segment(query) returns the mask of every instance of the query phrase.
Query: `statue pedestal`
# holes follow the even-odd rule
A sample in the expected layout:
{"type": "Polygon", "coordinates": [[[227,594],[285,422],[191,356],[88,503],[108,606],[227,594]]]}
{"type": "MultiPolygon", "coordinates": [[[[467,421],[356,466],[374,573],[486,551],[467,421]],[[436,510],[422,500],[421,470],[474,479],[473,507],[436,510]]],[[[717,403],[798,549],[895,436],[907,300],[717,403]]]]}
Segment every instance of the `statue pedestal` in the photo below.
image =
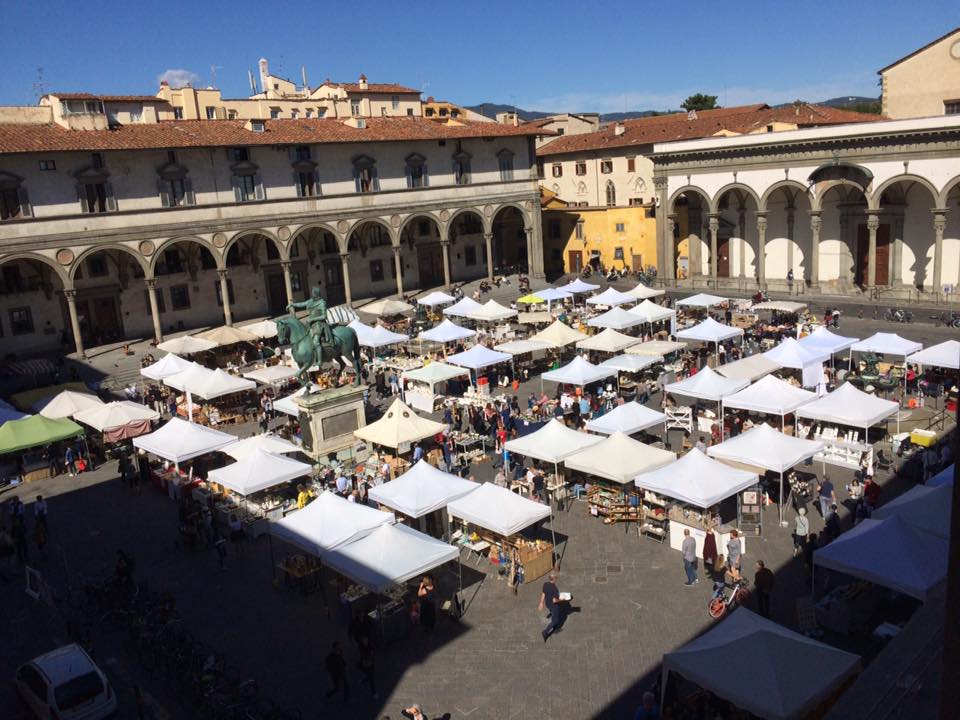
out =
{"type": "Polygon", "coordinates": [[[352,432],[366,425],[363,396],[368,386],[345,386],[303,395],[294,399],[300,410],[299,417],[304,451],[316,461],[327,455],[353,446],[355,439],[352,432]]]}

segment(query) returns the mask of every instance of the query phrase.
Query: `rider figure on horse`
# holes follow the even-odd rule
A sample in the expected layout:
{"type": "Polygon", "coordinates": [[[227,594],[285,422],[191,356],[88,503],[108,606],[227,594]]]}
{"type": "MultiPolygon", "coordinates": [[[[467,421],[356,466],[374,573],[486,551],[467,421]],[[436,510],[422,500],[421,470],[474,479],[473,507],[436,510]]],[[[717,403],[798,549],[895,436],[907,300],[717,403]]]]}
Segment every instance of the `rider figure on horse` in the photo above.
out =
{"type": "Polygon", "coordinates": [[[308,321],[312,335],[321,347],[334,347],[335,339],[330,325],[327,319],[327,304],[322,295],[319,287],[313,287],[310,299],[299,302],[294,302],[287,305],[288,313],[298,309],[308,309],[308,321]]]}

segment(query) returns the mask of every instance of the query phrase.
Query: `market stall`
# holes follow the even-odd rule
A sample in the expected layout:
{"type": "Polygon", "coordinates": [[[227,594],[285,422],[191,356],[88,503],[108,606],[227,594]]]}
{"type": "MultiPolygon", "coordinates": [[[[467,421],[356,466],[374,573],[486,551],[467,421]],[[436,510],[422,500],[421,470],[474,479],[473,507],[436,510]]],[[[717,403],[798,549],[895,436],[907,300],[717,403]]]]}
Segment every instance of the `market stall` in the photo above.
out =
{"type": "Polygon", "coordinates": [[[492,298],[478,308],[466,313],[466,317],[477,322],[501,322],[517,316],[517,311],[502,305],[492,298]]]}
{"type": "Polygon", "coordinates": [[[859,338],[845,337],[831,331],[823,326],[818,326],[809,334],[799,339],[800,345],[815,352],[825,352],[831,355],[831,360],[834,355],[850,348],[856,343],[859,342],[859,338]]]}
{"type": "Polygon", "coordinates": [[[403,400],[409,405],[415,409],[427,412],[434,412],[437,402],[442,402],[444,397],[447,383],[452,379],[465,377],[469,380],[470,373],[468,369],[440,362],[433,362],[423,367],[401,373],[403,392],[403,400]]]}
{"type": "Polygon", "coordinates": [[[632,295],[636,298],[642,300],[664,295],[665,291],[661,289],[653,289],[641,282],[639,282],[636,286],[630,290],[627,291],[628,294],[632,295]]]}
{"type": "Polygon", "coordinates": [[[600,285],[585,282],[579,278],[575,278],[575,279],[557,288],[572,295],[590,293],[600,288],[600,285]]]}
{"type": "Polygon", "coordinates": [[[687,343],[678,341],[666,340],[651,340],[629,347],[626,352],[629,354],[648,355],[661,356],[665,358],[669,355],[681,351],[687,347],[687,343]]]}
{"type": "MultiPolygon", "coordinates": [[[[40,415],[34,415],[8,421],[0,425],[0,456],[44,447],[53,443],[82,436],[84,432],[80,426],[68,418],[51,419],[40,415]]],[[[44,457],[42,452],[36,452],[24,452],[20,460],[20,475],[24,483],[51,477],[49,460],[44,457]]]]}
{"type": "Polygon", "coordinates": [[[116,401],[81,410],[74,414],[74,419],[101,432],[105,443],[112,443],[131,438],[151,431],[151,421],[158,420],[160,416],[156,411],[141,404],[130,401],[116,401]]]}
{"type": "Polygon", "coordinates": [[[529,340],[545,343],[551,348],[560,349],[576,342],[587,338],[586,334],[574,329],[559,320],[555,320],[551,325],[530,337],[529,340]]]}
{"type": "MultiPolygon", "coordinates": [[[[759,478],[757,473],[733,467],[712,459],[694,447],[676,462],[654,471],[638,475],[633,482],[643,491],[642,502],[643,520],[641,531],[647,536],[661,541],[667,535],[672,549],[680,550],[684,537],[683,530],[688,529],[697,544],[697,556],[702,557],[707,528],[714,530],[718,549],[725,548],[730,536],[730,530],[740,526],[742,493],[759,485],[759,478]],[[725,518],[720,508],[721,502],[736,496],[736,515],[729,511],[725,518]]],[[[746,536],[741,537],[742,550],[746,552],[746,536]]]]}
{"type": "MultiPolygon", "coordinates": [[[[587,319],[587,325],[591,327],[604,328],[614,330],[621,330],[640,325],[645,322],[642,318],[633,314],[629,311],[619,307],[615,307],[600,315],[587,319]]],[[[635,341],[639,342],[639,338],[635,341]]]]}
{"type": "Polygon", "coordinates": [[[238,461],[244,460],[260,451],[276,454],[285,454],[301,450],[300,446],[271,433],[266,433],[237,440],[222,448],[220,451],[238,461]]]}
{"type": "Polygon", "coordinates": [[[781,368],[786,368],[801,371],[801,382],[804,387],[815,387],[823,382],[822,364],[830,358],[830,354],[816,347],[804,346],[793,338],[788,338],[763,354],[764,357],[781,368]]]}
{"type": "Polygon", "coordinates": [[[569,363],[555,370],[546,372],[541,375],[541,392],[544,380],[548,381],[582,388],[610,377],[615,377],[617,372],[614,368],[601,366],[590,363],[582,357],[578,355],[569,363]]]}
{"type": "Polygon", "coordinates": [[[300,408],[296,403],[295,399],[302,396],[306,393],[307,388],[302,387],[290,394],[274,401],[273,407],[276,412],[280,412],[293,417],[299,417],[300,412],[300,408]]]}
{"type": "Polygon", "coordinates": [[[442,313],[447,316],[456,317],[465,317],[470,313],[475,311],[482,307],[479,303],[468,297],[464,297],[449,307],[443,309],[442,313]]]}
{"type": "Polygon", "coordinates": [[[721,305],[730,301],[726,298],[704,293],[700,293],[683,299],[677,300],[675,304],[682,307],[707,308],[721,305]]]}
{"type": "Polygon", "coordinates": [[[358,308],[358,311],[378,317],[386,317],[405,314],[413,311],[414,307],[404,301],[390,298],[385,298],[370,303],[358,308]]]}
{"type": "Polygon", "coordinates": [[[906,374],[907,356],[917,353],[923,348],[923,344],[902,337],[895,333],[888,333],[878,332],[866,339],[855,343],[851,347],[851,358],[853,352],[868,353],[879,355],[891,355],[897,357],[903,357],[903,367],[904,395],[906,395],[906,374]]]}
{"type": "Polygon", "coordinates": [[[507,441],[504,446],[510,453],[553,464],[554,468],[554,476],[547,481],[547,490],[553,493],[564,486],[558,467],[565,458],[577,452],[600,442],[604,438],[570,429],[555,417],[535,431],[507,441]]]}
{"type": "Polygon", "coordinates": [[[244,325],[240,329],[253,335],[260,339],[269,339],[277,337],[278,333],[276,322],[269,319],[265,319],[244,325]]]}
{"type": "Polygon", "coordinates": [[[623,334],[611,328],[608,328],[597,334],[589,337],[576,343],[576,347],[581,350],[614,354],[623,351],[628,348],[641,342],[640,338],[635,337],[623,334]]]}
{"type": "Polygon", "coordinates": [[[256,385],[254,381],[235,376],[220,369],[210,370],[194,363],[190,368],[182,372],[164,378],[163,383],[184,393],[186,402],[178,408],[178,414],[182,414],[191,422],[196,421],[202,424],[218,425],[240,422],[246,419],[246,403],[236,400],[232,402],[222,401],[210,409],[195,408],[193,401],[194,396],[209,401],[243,393],[255,389],[256,385]]]}
{"type": "Polygon", "coordinates": [[[401,343],[409,342],[410,336],[402,333],[396,333],[378,324],[374,326],[370,326],[363,323],[358,319],[350,322],[348,326],[354,330],[361,346],[377,349],[401,343]]]}
{"type": "Polygon", "coordinates": [[[271,535],[289,543],[314,556],[322,558],[330,551],[367,535],[381,525],[395,523],[394,514],[351,502],[330,491],[324,491],[304,508],[288,514],[279,521],[270,524],[271,535]]]}
{"type": "Polygon", "coordinates": [[[637,298],[629,293],[624,293],[617,290],[609,285],[604,291],[588,298],[585,303],[589,305],[600,306],[615,307],[626,304],[637,302],[637,298]]]}
{"type": "Polygon", "coordinates": [[[169,339],[157,345],[158,350],[181,356],[194,354],[200,352],[210,350],[217,346],[214,342],[193,336],[189,335],[185,335],[178,337],[169,339]]]}
{"type": "Polygon", "coordinates": [[[445,318],[442,322],[430,329],[422,332],[418,335],[418,340],[438,343],[446,346],[446,344],[472,338],[477,335],[476,331],[459,326],[445,318]]]}
{"type": "Polygon", "coordinates": [[[145,377],[152,380],[159,381],[169,376],[185,371],[190,367],[192,363],[173,353],[168,353],[159,360],[140,370],[140,374],[145,377]]]}
{"type": "Polygon", "coordinates": [[[816,394],[793,385],[772,375],[767,375],[740,391],[722,398],[721,427],[723,427],[723,410],[730,408],[771,415],[779,415],[781,419],[781,431],[786,432],[785,417],[803,405],[816,400],[816,394]]]}
{"type": "Polygon", "coordinates": [[[42,416],[52,419],[68,418],[83,410],[93,409],[105,405],[101,399],[91,394],[69,390],[65,390],[53,397],[40,402],[36,408],[42,416]]]}
{"type": "Polygon", "coordinates": [[[873,511],[870,517],[875,520],[881,520],[894,515],[898,516],[905,522],[916,529],[925,531],[945,539],[949,539],[951,525],[952,503],[952,485],[944,484],[940,485],[917,485],[873,511]]]}
{"type": "Polygon", "coordinates": [[[277,364],[264,367],[243,373],[243,377],[259,384],[274,387],[282,386],[291,381],[294,376],[298,373],[297,369],[289,365],[283,364],[277,364]]]}
{"type": "Polygon", "coordinates": [[[86,395],[90,393],[90,389],[85,383],[77,381],[54,385],[34,388],[13,394],[9,398],[10,403],[19,410],[39,412],[55,397],[65,391],[70,391],[86,395]]]}
{"type": "Polygon", "coordinates": [[[645,323],[650,324],[669,320],[676,315],[674,310],[654,303],[647,299],[634,307],[629,309],[628,312],[640,318],[645,323]]]}
{"type": "Polygon", "coordinates": [[[201,340],[206,340],[212,342],[217,347],[223,347],[240,343],[256,343],[258,336],[244,328],[230,325],[225,325],[198,333],[194,337],[201,340]]]}
{"type": "Polygon", "coordinates": [[[752,305],[752,310],[763,310],[793,314],[797,314],[808,306],[806,303],[782,300],[768,300],[752,305]]]}
{"type": "Polygon", "coordinates": [[[768,359],[762,354],[756,354],[731,362],[720,365],[715,369],[718,373],[727,378],[743,380],[752,382],[779,369],[779,365],[768,359]]]}
{"type": "Polygon", "coordinates": [[[455,302],[456,298],[448,294],[441,291],[434,291],[416,300],[418,305],[424,305],[431,308],[443,305],[451,304],[455,302]]]}
{"type": "Polygon", "coordinates": [[[629,354],[621,354],[600,362],[600,367],[612,369],[618,371],[616,376],[618,391],[623,398],[636,399],[640,396],[639,385],[642,381],[636,378],[636,374],[653,367],[664,362],[664,358],[660,356],[629,354]],[[629,376],[623,379],[622,375],[629,376]]]}
{"type": "Polygon", "coordinates": [[[619,406],[597,418],[591,419],[585,426],[588,431],[609,435],[618,432],[632,435],[664,422],[666,418],[665,415],[637,402],[631,401],[619,406]]]}
{"type": "Polygon", "coordinates": [[[907,357],[907,362],[922,365],[928,365],[943,368],[960,369],[960,340],[948,340],[912,354],[907,357]]]}
{"type": "Polygon", "coordinates": [[[513,356],[509,354],[492,350],[482,345],[478,344],[463,352],[448,356],[447,362],[474,371],[475,377],[474,385],[481,394],[488,393],[491,389],[485,377],[481,379],[479,371],[483,369],[504,363],[508,363],[512,361],[513,356]]]}
{"type": "Polygon", "coordinates": [[[151,467],[153,481],[160,489],[164,490],[173,498],[179,497],[180,490],[194,482],[192,472],[182,473],[180,467],[181,463],[221,449],[237,440],[235,436],[175,417],[153,432],[133,438],[134,447],[169,462],[173,466],[151,467]]]}
{"type": "Polygon", "coordinates": [[[735,337],[743,337],[743,329],[727,326],[709,317],[700,323],[691,327],[673,333],[674,336],[683,340],[694,340],[706,343],[714,343],[719,358],[719,343],[735,337]]]}
{"type": "Polygon", "coordinates": [[[412,443],[441,434],[445,431],[445,425],[419,416],[397,397],[380,419],[354,431],[354,436],[369,443],[395,450],[395,456],[385,458],[395,476],[406,470],[409,464],[399,456],[411,451],[412,443]]]}
{"type": "MultiPolygon", "coordinates": [[[[698,372],[678,382],[669,383],[664,386],[664,392],[674,395],[678,395],[717,403],[717,419],[722,415],[722,398],[744,389],[749,385],[748,381],[726,378],[708,367],[705,367],[698,372]]],[[[698,432],[712,432],[714,419],[700,415],[698,432]]],[[[686,418],[685,422],[691,422],[690,418],[686,418]]]]}

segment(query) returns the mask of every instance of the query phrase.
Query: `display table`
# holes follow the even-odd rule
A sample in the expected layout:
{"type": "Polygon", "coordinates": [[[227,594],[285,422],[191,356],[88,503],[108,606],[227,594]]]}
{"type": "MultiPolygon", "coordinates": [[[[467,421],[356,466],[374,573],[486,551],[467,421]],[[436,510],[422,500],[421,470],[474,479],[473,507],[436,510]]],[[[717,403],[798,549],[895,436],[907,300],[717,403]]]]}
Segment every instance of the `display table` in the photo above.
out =
{"type": "Polygon", "coordinates": [[[619,522],[639,522],[641,513],[638,493],[626,491],[622,488],[598,483],[590,485],[587,497],[590,515],[602,517],[605,524],[611,524],[619,522]]]}
{"type": "MultiPolygon", "coordinates": [[[[823,428],[817,427],[818,431],[813,434],[814,439],[824,443],[824,449],[813,456],[813,460],[831,465],[856,469],[860,467],[863,454],[867,453],[868,466],[873,467],[873,446],[859,442],[859,433],[854,431],[849,433],[844,437],[834,428],[823,428]]],[[[797,437],[806,437],[810,426],[797,425],[797,437]]]]}

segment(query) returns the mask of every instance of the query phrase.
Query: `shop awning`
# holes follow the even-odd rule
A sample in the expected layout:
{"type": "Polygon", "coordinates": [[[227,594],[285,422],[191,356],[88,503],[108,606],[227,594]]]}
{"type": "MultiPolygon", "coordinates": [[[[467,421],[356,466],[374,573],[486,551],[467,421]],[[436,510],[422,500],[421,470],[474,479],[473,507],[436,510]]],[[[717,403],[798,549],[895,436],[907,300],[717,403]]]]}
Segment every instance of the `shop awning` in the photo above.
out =
{"type": "Polygon", "coordinates": [[[743,335],[743,329],[732,327],[718,322],[712,318],[711,317],[692,327],[675,332],[673,336],[686,340],[692,340],[717,343],[729,339],[743,335]]]}
{"type": "Polygon", "coordinates": [[[577,342],[576,346],[578,349],[612,353],[620,352],[633,345],[640,343],[642,339],[635,337],[626,335],[611,328],[607,328],[601,332],[584,340],[577,342]]]}
{"type": "Polygon", "coordinates": [[[64,390],[53,397],[39,402],[34,406],[42,416],[52,419],[71,417],[81,411],[103,406],[103,400],[89,393],[70,390],[64,390]]]}
{"type": "Polygon", "coordinates": [[[456,298],[446,293],[439,291],[434,291],[423,297],[416,300],[418,304],[432,307],[446,304],[455,303],[456,298]]]}
{"type": "Polygon", "coordinates": [[[517,316],[517,311],[506,307],[492,299],[478,308],[467,313],[466,316],[473,320],[483,322],[493,322],[506,320],[517,316]]]}
{"type": "Polygon", "coordinates": [[[235,436],[175,417],[169,420],[156,431],[133,439],[134,446],[168,461],[178,463],[212,452],[219,450],[236,441],[235,436]]]}
{"type": "Polygon", "coordinates": [[[680,306],[699,307],[703,308],[715,306],[728,302],[728,298],[707,294],[701,293],[679,300],[677,300],[675,304],[680,306]]]}
{"type": "Polygon", "coordinates": [[[849,383],[844,383],[834,391],[816,400],[797,409],[796,416],[860,428],[868,428],[897,413],[899,407],[897,402],[885,400],[864,392],[849,383]]]}
{"type": "Polygon", "coordinates": [[[179,373],[189,368],[192,363],[184,359],[173,353],[168,353],[158,361],[153,363],[147,367],[140,370],[141,375],[153,380],[161,380],[166,377],[179,373]]]}
{"type": "Polygon", "coordinates": [[[505,537],[511,536],[551,515],[551,506],[539,503],[521,496],[493,483],[483,483],[473,492],[448,504],[447,509],[449,514],[505,537]]]}
{"type": "Polygon", "coordinates": [[[608,367],[621,372],[638,372],[659,362],[663,361],[663,357],[650,355],[622,354],[608,359],[600,363],[600,367],[608,367]]]}
{"type": "Polygon", "coordinates": [[[761,354],[756,354],[731,362],[720,365],[716,368],[717,372],[727,378],[743,380],[752,382],[778,369],[781,367],[761,354]]]}
{"type": "Polygon", "coordinates": [[[418,339],[440,343],[447,343],[474,337],[477,333],[473,330],[459,326],[448,319],[444,319],[440,324],[419,334],[418,339]]]}
{"type": "Polygon", "coordinates": [[[396,449],[403,445],[409,444],[438,434],[445,430],[445,426],[438,422],[420,417],[399,399],[395,399],[384,415],[373,423],[365,426],[354,431],[354,436],[367,442],[386,447],[396,449]]]}
{"type": "Polygon", "coordinates": [[[612,287],[608,287],[602,292],[587,299],[586,303],[592,305],[602,305],[614,307],[628,303],[633,303],[637,301],[636,297],[630,294],[621,292],[612,287]]]}
{"type": "Polygon", "coordinates": [[[757,485],[759,481],[758,474],[730,466],[712,459],[694,447],[674,463],[656,470],[637,475],[634,481],[637,486],[655,493],[704,509],[711,507],[747,488],[757,485]]]}
{"type": "Polygon", "coordinates": [[[557,419],[552,419],[541,428],[527,435],[506,442],[505,447],[509,452],[551,463],[558,463],[576,452],[601,442],[603,438],[596,435],[576,431],[567,427],[557,419]]]}
{"type": "Polygon", "coordinates": [[[445,507],[451,502],[466,495],[480,487],[477,483],[469,481],[452,474],[444,472],[429,464],[425,459],[421,459],[406,472],[394,480],[370,488],[369,497],[378,503],[386,506],[408,517],[417,518],[445,507]]]}
{"type": "Polygon", "coordinates": [[[528,338],[532,340],[546,343],[555,348],[560,348],[586,338],[586,334],[572,328],[559,320],[555,320],[550,326],[528,338]]]}
{"type": "Polygon", "coordinates": [[[652,302],[647,299],[636,306],[628,310],[629,313],[638,317],[644,322],[649,323],[666,320],[675,315],[675,311],[652,302]]]}
{"type": "Polygon", "coordinates": [[[869,352],[879,354],[888,354],[898,356],[907,356],[922,350],[923,344],[902,337],[895,333],[887,333],[879,332],[866,339],[852,345],[850,350],[858,352],[869,352]]]}
{"type": "Polygon", "coordinates": [[[596,327],[620,330],[639,325],[643,323],[643,319],[620,307],[615,307],[602,314],[587,320],[587,325],[591,327],[596,327]]]}
{"type": "Polygon", "coordinates": [[[468,297],[463,297],[453,305],[443,310],[442,313],[445,315],[457,317],[465,317],[470,313],[475,311],[482,307],[479,303],[468,297]]]}
{"type": "Polygon", "coordinates": [[[290,513],[280,520],[269,525],[271,534],[316,557],[324,557],[334,549],[368,535],[379,526],[396,522],[393,513],[385,512],[357,503],[353,503],[329,491],[325,491],[304,508],[290,513]]]}
{"type": "Polygon", "coordinates": [[[817,399],[817,394],[797,387],[772,375],[767,375],[755,383],[738,392],[723,398],[724,407],[772,414],[781,416],[792,412],[801,406],[817,399]]]}
{"type": "Polygon", "coordinates": [[[399,315],[413,311],[413,306],[403,301],[389,298],[385,298],[361,307],[357,308],[358,311],[364,313],[379,317],[399,315]]]}
{"type": "Polygon", "coordinates": [[[785,435],[764,422],[741,434],[708,448],[708,455],[716,459],[730,461],[781,473],[812,457],[823,448],[824,443],[785,435]]]}
{"type": "Polygon", "coordinates": [[[274,454],[261,449],[256,449],[244,458],[224,467],[211,470],[208,474],[208,479],[219,484],[236,493],[245,496],[309,475],[313,466],[278,454],[274,454]]]}
{"type": "Polygon", "coordinates": [[[642,282],[638,284],[632,289],[627,291],[627,293],[639,299],[646,299],[659,296],[666,294],[664,290],[650,288],[642,282]]]}
{"type": "Polygon", "coordinates": [[[954,340],[948,340],[908,356],[907,362],[943,368],[960,369],[960,341],[954,340]]]}
{"type": "Polygon", "coordinates": [[[616,376],[617,372],[614,368],[600,366],[592,364],[578,354],[570,363],[555,370],[549,371],[542,374],[542,380],[581,387],[612,377],[616,376]]]}
{"type": "Polygon", "coordinates": [[[949,539],[950,533],[952,498],[952,485],[918,485],[871,512],[871,519],[880,520],[895,515],[899,516],[902,520],[916,529],[931,533],[945,539],[949,539]]]}
{"type": "Polygon", "coordinates": [[[823,326],[819,326],[812,332],[808,335],[798,340],[799,344],[803,347],[816,352],[825,352],[831,355],[849,348],[856,343],[859,342],[859,338],[848,337],[842,336],[832,332],[823,326]]]}
{"type": "Polygon", "coordinates": [[[178,355],[188,355],[204,351],[210,350],[217,346],[214,342],[193,336],[186,335],[167,340],[157,345],[158,350],[178,355]]]}
{"type": "Polygon", "coordinates": [[[39,414],[18,419],[10,420],[0,426],[0,455],[41,446],[79,436],[84,434],[82,427],[68,418],[50,419],[39,414]]]}
{"type": "Polygon", "coordinates": [[[622,484],[630,483],[636,475],[675,463],[677,457],[675,453],[648,445],[631,438],[622,432],[617,431],[611,434],[603,441],[567,457],[564,461],[565,468],[582,472],[622,484]]]}
{"type": "Polygon", "coordinates": [[[512,358],[510,354],[492,350],[482,345],[475,345],[468,350],[447,357],[447,362],[451,364],[476,370],[506,362],[509,362],[512,358]]]}
{"type": "Polygon", "coordinates": [[[708,367],[705,367],[694,375],[688,377],[681,381],[665,385],[664,390],[669,393],[691,397],[716,402],[725,396],[730,395],[748,386],[749,382],[745,380],[726,378],[708,367]]]}
{"type": "Polygon", "coordinates": [[[299,451],[301,447],[270,432],[241,439],[226,446],[220,451],[239,461],[244,460],[256,453],[262,451],[274,454],[281,454],[299,451]]]}
{"type": "Polygon", "coordinates": [[[587,430],[609,435],[616,432],[620,432],[630,435],[664,422],[666,415],[632,400],[619,406],[597,418],[588,421],[586,425],[587,430]]]}

